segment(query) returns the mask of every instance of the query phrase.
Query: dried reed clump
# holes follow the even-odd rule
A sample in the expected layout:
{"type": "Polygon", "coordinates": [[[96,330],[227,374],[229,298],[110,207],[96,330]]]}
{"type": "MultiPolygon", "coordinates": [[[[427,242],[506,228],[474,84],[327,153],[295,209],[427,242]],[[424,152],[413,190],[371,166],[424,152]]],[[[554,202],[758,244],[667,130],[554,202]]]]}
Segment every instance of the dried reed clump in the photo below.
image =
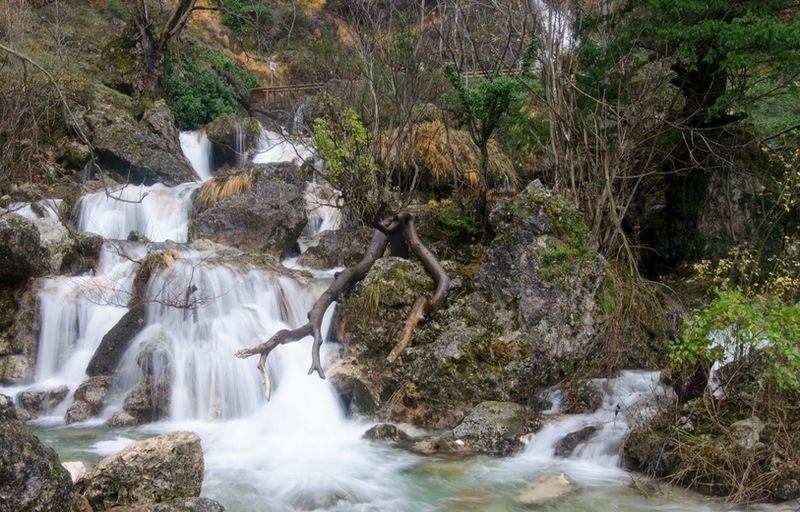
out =
{"type": "MultiPolygon", "coordinates": [[[[450,186],[476,188],[479,183],[481,160],[480,149],[474,144],[467,131],[447,128],[441,120],[419,122],[401,134],[398,129],[384,134],[382,139],[383,153],[387,155],[386,160],[393,163],[395,172],[405,175],[412,175],[417,169],[422,171],[422,181],[432,187],[450,186]]],[[[489,153],[489,169],[488,178],[490,187],[502,186],[507,183],[513,184],[517,183],[517,175],[512,161],[498,147],[496,143],[491,140],[488,147],[489,153]]]]}
{"type": "Polygon", "coordinates": [[[244,172],[216,177],[205,182],[198,191],[195,201],[195,205],[199,210],[203,210],[215,204],[224,198],[230,196],[243,193],[251,189],[253,182],[253,178],[252,174],[244,172]]]}

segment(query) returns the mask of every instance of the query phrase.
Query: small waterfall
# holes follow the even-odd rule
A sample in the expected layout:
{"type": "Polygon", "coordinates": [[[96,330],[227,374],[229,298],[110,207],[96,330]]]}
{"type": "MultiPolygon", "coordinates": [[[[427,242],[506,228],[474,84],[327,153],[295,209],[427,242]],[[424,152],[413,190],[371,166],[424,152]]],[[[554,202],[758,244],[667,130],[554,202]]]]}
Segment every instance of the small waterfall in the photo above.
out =
{"type": "Polygon", "coordinates": [[[305,194],[308,222],[304,234],[309,237],[315,237],[320,233],[329,230],[335,230],[340,227],[341,219],[341,211],[339,199],[339,192],[332,188],[329,184],[314,181],[308,183],[306,187],[305,194]]]}
{"type": "Polygon", "coordinates": [[[212,145],[205,131],[200,130],[196,131],[185,131],[180,133],[179,139],[183,154],[188,160],[199,177],[204,181],[213,176],[212,161],[212,145]]]}
{"type": "Polygon", "coordinates": [[[60,206],[63,201],[60,199],[44,199],[31,203],[14,202],[9,204],[8,211],[12,212],[31,220],[36,220],[42,218],[58,219],[60,206]]]}
{"type": "Polygon", "coordinates": [[[79,201],[80,214],[78,224],[79,230],[97,233],[107,239],[122,240],[126,239],[131,231],[138,231],[152,241],[163,241],[186,242],[187,236],[192,192],[201,184],[197,183],[186,183],[175,187],[167,187],[161,184],[149,186],[139,186],[125,185],[104,191],[88,194],[79,201]]]}
{"type": "Polygon", "coordinates": [[[64,276],[45,279],[40,288],[38,301],[39,315],[38,353],[34,379],[39,383],[51,381],[78,385],[85,376],[86,367],[104,335],[125,313],[130,299],[135,260],[143,256],[143,252],[136,248],[105,244],[95,274],[73,277],[64,276]]]}
{"type": "Polygon", "coordinates": [[[253,163],[288,162],[293,162],[300,165],[307,160],[313,159],[314,153],[307,144],[301,141],[292,140],[287,136],[266,130],[262,128],[257,145],[256,152],[253,158],[253,163]]]}
{"type": "MultiPolygon", "coordinates": [[[[264,340],[280,329],[295,327],[305,322],[305,312],[309,310],[313,301],[309,292],[290,278],[271,278],[256,270],[204,261],[210,254],[185,252],[179,254],[172,264],[151,278],[148,284],[146,314],[149,326],[135,339],[120,365],[120,371],[128,383],[121,388],[129,388],[138,382],[145,370],[168,379],[172,386],[172,420],[195,420],[230,419],[254,413],[263,403],[263,389],[253,363],[232,357],[237,350],[264,340]],[[142,365],[142,354],[151,359],[152,365],[142,365]]],[[[280,350],[270,360],[273,376],[279,376],[280,350]]],[[[281,383],[276,378],[275,392],[281,383]]]]}
{"type": "Polygon", "coordinates": [[[245,148],[245,136],[241,121],[237,120],[234,126],[234,149],[236,157],[236,167],[239,168],[243,167],[247,161],[247,156],[245,148]]]}

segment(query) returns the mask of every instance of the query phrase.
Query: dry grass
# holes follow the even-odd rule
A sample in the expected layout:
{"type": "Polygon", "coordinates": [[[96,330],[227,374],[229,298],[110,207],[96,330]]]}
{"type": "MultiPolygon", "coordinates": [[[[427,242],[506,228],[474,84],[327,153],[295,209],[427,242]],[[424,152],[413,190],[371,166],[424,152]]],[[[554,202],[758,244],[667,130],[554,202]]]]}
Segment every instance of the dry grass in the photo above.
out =
{"type": "MultiPolygon", "coordinates": [[[[447,128],[441,120],[423,122],[413,125],[401,144],[397,142],[400,138],[397,130],[385,133],[382,140],[383,150],[387,160],[395,163],[395,171],[408,176],[418,170],[422,172],[421,181],[433,187],[452,186],[456,188],[474,188],[478,186],[481,161],[479,148],[474,144],[466,131],[447,128]]],[[[503,186],[506,182],[516,185],[517,177],[513,162],[491,141],[489,147],[489,187],[503,186]]]]}
{"type": "Polygon", "coordinates": [[[205,182],[198,191],[195,201],[195,205],[199,210],[203,210],[215,204],[226,197],[243,193],[251,189],[253,182],[253,176],[248,173],[237,173],[224,176],[220,176],[205,182]]]}

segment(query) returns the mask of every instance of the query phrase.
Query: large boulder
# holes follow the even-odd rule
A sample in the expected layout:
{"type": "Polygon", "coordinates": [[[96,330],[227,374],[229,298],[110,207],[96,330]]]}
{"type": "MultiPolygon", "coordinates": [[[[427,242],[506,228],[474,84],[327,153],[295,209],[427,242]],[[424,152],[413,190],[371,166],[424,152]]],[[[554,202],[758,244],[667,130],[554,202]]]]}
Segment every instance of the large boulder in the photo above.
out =
{"type": "Polygon", "coordinates": [[[239,118],[228,115],[218,117],[205,126],[205,132],[212,145],[213,168],[217,169],[225,167],[234,168],[242,167],[249,159],[249,155],[256,150],[261,133],[261,125],[255,118],[239,118]]]}
{"type": "Polygon", "coordinates": [[[190,228],[190,239],[206,239],[249,252],[270,252],[283,258],[297,251],[297,240],[307,222],[304,199],[299,188],[255,167],[237,173],[207,181],[196,195],[194,208],[195,212],[190,228]]]}
{"type": "Polygon", "coordinates": [[[141,120],[135,119],[131,113],[136,110],[130,97],[106,87],[96,86],[92,108],[85,111],[79,124],[88,135],[96,152],[97,162],[100,167],[115,174],[120,182],[150,185],[158,182],[171,186],[199,179],[180,149],[179,135],[172,115],[164,100],[158,100],[143,113],[141,120]]]}
{"type": "Polygon", "coordinates": [[[120,452],[101,460],[85,477],[81,486],[81,493],[89,502],[95,511],[107,510],[114,506],[150,503],[168,503],[174,500],[199,497],[204,471],[203,455],[199,436],[195,433],[181,431],[147,439],[133,443],[120,452]]]}
{"type": "Polygon", "coordinates": [[[105,334],[87,366],[86,372],[88,376],[112,375],[121,359],[134,337],[141,331],[145,323],[144,308],[141,304],[133,307],[105,334]]]}
{"type": "Polygon", "coordinates": [[[325,231],[319,235],[316,245],[309,247],[298,259],[299,264],[315,269],[330,269],[336,267],[347,267],[358,263],[362,258],[373,231],[368,228],[360,227],[358,228],[325,231]]]}
{"type": "Polygon", "coordinates": [[[73,486],[69,472],[63,468],[57,455],[51,447],[41,442],[25,424],[19,420],[10,397],[0,394],[0,473],[0,510],[9,511],[51,512],[69,512],[74,504],[73,486]]]}
{"type": "MultiPolygon", "coordinates": [[[[511,201],[499,204],[490,214],[490,222],[496,235],[477,274],[477,288],[493,302],[513,312],[515,324],[521,335],[531,342],[538,370],[545,374],[572,362],[582,360],[593,346],[602,320],[598,310],[596,294],[605,276],[605,267],[592,244],[583,218],[565,199],[534,182],[511,201]]],[[[556,381],[560,375],[552,375],[551,380],[556,381]]]]}

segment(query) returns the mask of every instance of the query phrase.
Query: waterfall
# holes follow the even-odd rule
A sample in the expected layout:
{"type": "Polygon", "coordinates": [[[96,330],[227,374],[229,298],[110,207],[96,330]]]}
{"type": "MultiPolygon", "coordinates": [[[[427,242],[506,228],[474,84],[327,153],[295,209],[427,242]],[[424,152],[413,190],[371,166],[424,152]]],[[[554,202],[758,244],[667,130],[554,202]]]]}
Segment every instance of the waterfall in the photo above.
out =
{"type": "Polygon", "coordinates": [[[204,181],[213,176],[212,161],[212,145],[205,131],[200,130],[196,131],[182,131],[179,138],[181,147],[185,157],[186,157],[199,177],[204,181]]]}
{"type": "Polygon", "coordinates": [[[106,239],[122,240],[127,238],[132,231],[138,231],[151,241],[163,241],[186,242],[191,208],[191,197],[194,190],[199,187],[200,183],[186,183],[175,187],[167,187],[161,184],[146,186],[125,185],[83,196],[77,205],[80,210],[78,226],[81,231],[92,232],[102,235],[106,239]]]}
{"type": "Polygon", "coordinates": [[[39,383],[48,382],[67,383],[71,385],[81,384],[87,365],[103,336],[125,313],[130,299],[135,260],[144,255],[138,248],[118,246],[106,244],[101,252],[100,260],[94,274],[81,276],[62,276],[44,279],[40,288],[38,300],[39,315],[38,352],[34,379],[39,383]]]}
{"type": "Polygon", "coordinates": [[[286,162],[293,162],[299,164],[314,158],[314,153],[304,141],[300,140],[295,140],[286,135],[279,134],[262,128],[259,137],[253,161],[255,163],[286,162]]]}
{"type": "Polygon", "coordinates": [[[245,136],[241,121],[237,120],[234,126],[234,149],[236,157],[236,167],[240,168],[244,166],[247,159],[247,155],[245,149],[245,136]]]}

